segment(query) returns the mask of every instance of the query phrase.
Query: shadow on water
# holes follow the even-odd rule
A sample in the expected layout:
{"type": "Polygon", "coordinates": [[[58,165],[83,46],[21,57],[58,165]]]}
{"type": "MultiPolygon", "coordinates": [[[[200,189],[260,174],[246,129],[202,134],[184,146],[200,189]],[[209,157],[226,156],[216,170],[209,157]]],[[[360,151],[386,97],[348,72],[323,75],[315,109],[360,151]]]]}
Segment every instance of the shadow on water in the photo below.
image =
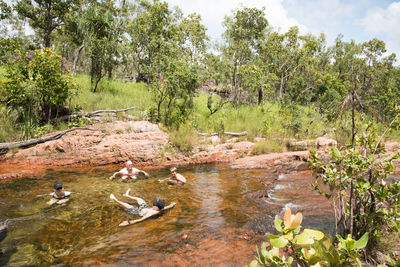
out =
{"type": "Polygon", "coordinates": [[[19,266],[35,265],[80,266],[103,265],[141,265],[162,266],[217,265],[242,266],[249,263],[254,256],[255,246],[265,239],[265,233],[272,232],[275,215],[281,213],[285,207],[291,207],[302,212],[305,216],[304,225],[323,230],[332,231],[332,216],[330,207],[326,201],[311,190],[309,185],[312,180],[311,174],[307,172],[282,175],[268,175],[262,170],[231,170],[222,165],[202,165],[178,170],[189,180],[184,187],[160,184],[157,180],[168,176],[168,170],[160,170],[148,171],[151,178],[139,180],[134,183],[127,183],[120,181],[111,181],[107,179],[113,171],[99,168],[76,170],[48,170],[45,176],[40,178],[27,178],[0,185],[0,222],[8,220],[8,236],[0,244],[3,254],[0,258],[0,265],[19,266]],[[172,201],[178,204],[163,216],[124,228],[118,227],[119,222],[133,218],[109,200],[110,193],[114,193],[119,200],[130,202],[122,194],[131,187],[131,195],[139,196],[149,202],[155,197],[164,199],[167,205],[172,201]],[[65,206],[48,206],[49,195],[56,180],[62,182],[65,190],[73,192],[71,199],[65,206]],[[269,185],[267,189],[263,186],[267,181],[269,185]]]}

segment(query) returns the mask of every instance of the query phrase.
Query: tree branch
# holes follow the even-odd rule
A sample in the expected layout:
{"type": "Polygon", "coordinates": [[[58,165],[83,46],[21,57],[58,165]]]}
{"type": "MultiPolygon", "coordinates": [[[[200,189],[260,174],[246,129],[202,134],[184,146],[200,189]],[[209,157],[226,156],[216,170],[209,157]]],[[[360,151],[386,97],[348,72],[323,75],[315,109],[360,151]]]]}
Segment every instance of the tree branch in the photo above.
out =
{"type": "Polygon", "coordinates": [[[68,129],[60,132],[56,134],[50,136],[33,139],[26,141],[18,142],[0,143],[0,154],[2,154],[6,153],[9,149],[16,148],[21,148],[30,146],[50,141],[58,139],[67,133],[72,131],[79,130],[81,130],[102,131],[103,130],[87,128],[76,127],[74,128],[68,129]]]}

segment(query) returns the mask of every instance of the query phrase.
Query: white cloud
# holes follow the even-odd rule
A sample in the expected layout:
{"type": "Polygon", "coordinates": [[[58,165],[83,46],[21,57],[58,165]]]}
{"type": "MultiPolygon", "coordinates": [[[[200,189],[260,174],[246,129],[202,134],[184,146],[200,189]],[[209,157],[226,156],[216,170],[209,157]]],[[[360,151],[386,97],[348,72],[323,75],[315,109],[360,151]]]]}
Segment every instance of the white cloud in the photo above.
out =
{"type": "Polygon", "coordinates": [[[208,0],[198,1],[176,0],[167,0],[170,6],[178,6],[186,15],[195,12],[201,15],[203,23],[208,29],[208,35],[214,40],[219,40],[224,30],[222,23],[226,15],[231,15],[231,11],[238,8],[242,5],[250,8],[255,7],[260,8],[265,7],[266,17],[271,26],[284,32],[293,26],[298,26],[302,32],[307,32],[307,27],[299,23],[296,19],[288,17],[285,9],[282,5],[283,0],[246,0],[245,2],[242,0],[208,0]]]}
{"type": "Polygon", "coordinates": [[[392,2],[386,9],[380,8],[375,8],[368,11],[366,16],[361,20],[361,23],[364,27],[366,31],[375,34],[381,35],[386,43],[389,51],[395,52],[399,59],[400,55],[400,2],[392,2]]]}

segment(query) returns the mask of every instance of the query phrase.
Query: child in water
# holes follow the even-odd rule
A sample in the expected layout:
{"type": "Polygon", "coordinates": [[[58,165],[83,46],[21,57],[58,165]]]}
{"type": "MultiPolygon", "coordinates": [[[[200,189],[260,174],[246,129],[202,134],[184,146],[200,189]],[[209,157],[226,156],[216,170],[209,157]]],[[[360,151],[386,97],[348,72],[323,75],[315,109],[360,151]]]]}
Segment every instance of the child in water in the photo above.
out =
{"type": "Polygon", "coordinates": [[[66,203],[69,199],[71,192],[67,191],[64,191],[63,188],[62,184],[58,182],[57,181],[54,185],[54,192],[50,193],[50,194],[52,197],[52,199],[46,203],[49,205],[52,205],[56,203],[58,204],[62,204],[66,203]]]}

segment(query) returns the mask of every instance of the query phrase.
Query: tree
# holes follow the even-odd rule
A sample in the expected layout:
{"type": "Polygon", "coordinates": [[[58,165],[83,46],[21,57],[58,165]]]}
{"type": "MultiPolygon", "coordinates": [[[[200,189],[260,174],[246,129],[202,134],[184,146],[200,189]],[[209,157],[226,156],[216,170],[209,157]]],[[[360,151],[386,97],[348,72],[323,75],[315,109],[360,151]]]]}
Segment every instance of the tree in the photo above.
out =
{"type": "Polygon", "coordinates": [[[118,51],[118,44],[120,41],[121,35],[120,26],[117,22],[116,17],[118,11],[113,1],[98,2],[90,3],[90,4],[85,12],[83,26],[84,24],[84,33],[86,36],[86,43],[85,47],[90,60],[90,67],[91,87],[93,92],[97,92],[98,85],[101,79],[113,68],[118,51]]]}
{"type": "Polygon", "coordinates": [[[27,53],[23,50],[20,50],[19,57],[13,62],[8,62],[6,75],[7,79],[3,85],[6,93],[5,99],[8,106],[15,110],[20,116],[23,122],[33,125],[42,122],[48,121],[57,116],[60,111],[64,109],[66,102],[72,93],[74,87],[65,71],[62,67],[62,58],[47,47],[43,51],[37,50],[32,53],[27,53]]]}
{"type": "Polygon", "coordinates": [[[336,41],[334,49],[334,68],[337,72],[338,77],[346,88],[346,92],[342,101],[342,111],[346,106],[350,106],[351,110],[352,131],[351,140],[352,145],[354,146],[356,133],[355,114],[357,110],[363,110],[367,113],[374,114],[374,109],[368,103],[372,95],[381,94],[386,94],[386,90],[388,86],[388,79],[386,78],[392,68],[395,57],[391,55],[387,57],[381,57],[384,52],[386,52],[385,43],[376,39],[360,44],[356,44],[353,40],[349,43],[343,42],[339,36],[336,41]]]}
{"type": "Polygon", "coordinates": [[[14,6],[14,8],[21,17],[27,18],[31,27],[38,31],[43,40],[43,45],[46,47],[50,47],[51,41],[51,35],[54,30],[60,29],[60,27],[64,22],[65,17],[70,11],[79,7],[79,0],[71,0],[67,1],[63,0],[34,0],[33,2],[30,0],[19,0],[14,6]]]}
{"type": "Polygon", "coordinates": [[[168,52],[168,43],[176,42],[176,32],[175,25],[173,25],[174,19],[168,7],[168,3],[155,2],[152,4],[146,1],[141,1],[136,9],[137,15],[130,23],[127,29],[130,41],[130,47],[132,52],[134,68],[137,74],[136,81],[143,81],[150,82],[154,77],[155,73],[153,70],[154,61],[162,55],[168,52]]]}
{"type": "Polygon", "coordinates": [[[238,71],[243,64],[251,63],[257,53],[260,49],[260,43],[265,37],[267,29],[268,23],[267,19],[265,18],[264,9],[250,8],[242,8],[244,9],[234,11],[232,17],[226,17],[223,23],[225,27],[224,37],[226,42],[226,47],[223,48],[226,55],[230,58],[232,71],[231,78],[231,83],[234,89],[234,101],[237,105],[239,103],[240,91],[239,92],[240,85],[238,81],[238,71]]]}

